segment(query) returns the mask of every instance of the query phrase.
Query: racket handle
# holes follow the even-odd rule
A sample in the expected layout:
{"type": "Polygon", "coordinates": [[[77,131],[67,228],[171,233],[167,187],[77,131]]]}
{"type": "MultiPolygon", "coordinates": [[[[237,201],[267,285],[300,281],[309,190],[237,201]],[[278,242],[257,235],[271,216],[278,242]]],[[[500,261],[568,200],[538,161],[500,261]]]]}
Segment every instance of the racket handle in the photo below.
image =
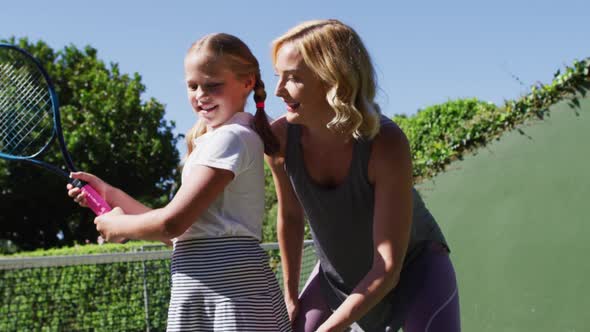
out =
{"type": "Polygon", "coordinates": [[[97,193],[95,189],[88,184],[85,184],[81,189],[85,194],[88,207],[98,216],[99,216],[112,210],[112,209],[104,199],[97,193]]]}
{"type": "MultiPolygon", "coordinates": [[[[75,186],[81,189],[84,194],[85,192],[86,202],[89,208],[98,216],[106,213],[112,210],[112,209],[109,205],[95,189],[90,185],[85,182],[78,179],[74,179],[71,183],[75,186]]],[[[130,239],[123,239],[118,243],[127,243],[130,239]]],[[[99,236],[99,242],[101,242],[102,237],[99,236]]]]}

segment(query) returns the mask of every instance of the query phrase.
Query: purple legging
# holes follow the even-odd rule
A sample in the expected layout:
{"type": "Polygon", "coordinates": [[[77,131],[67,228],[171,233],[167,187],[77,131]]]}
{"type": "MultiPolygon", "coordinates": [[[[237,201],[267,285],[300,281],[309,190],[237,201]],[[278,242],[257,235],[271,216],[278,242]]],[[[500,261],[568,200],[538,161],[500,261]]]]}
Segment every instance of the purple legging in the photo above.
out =
{"type": "MultiPolygon", "coordinates": [[[[431,246],[412,262],[405,267],[400,276],[400,280],[394,292],[394,303],[396,294],[400,294],[400,298],[410,299],[407,301],[398,301],[393,306],[395,311],[392,320],[384,331],[396,332],[402,326],[404,332],[431,332],[440,331],[451,332],[460,331],[460,316],[458,291],[454,268],[446,250],[436,246],[431,246]]],[[[316,266],[300,296],[299,303],[299,313],[294,322],[294,332],[308,332],[315,331],[332,313],[323,297],[318,266],[316,266]]]]}

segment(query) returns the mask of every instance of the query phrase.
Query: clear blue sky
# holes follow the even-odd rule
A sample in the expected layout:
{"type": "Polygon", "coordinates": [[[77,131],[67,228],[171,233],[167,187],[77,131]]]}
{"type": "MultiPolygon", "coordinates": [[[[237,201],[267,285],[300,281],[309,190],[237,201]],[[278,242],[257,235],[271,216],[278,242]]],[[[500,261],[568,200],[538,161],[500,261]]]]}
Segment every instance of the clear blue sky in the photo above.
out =
{"type": "MultiPolygon", "coordinates": [[[[139,72],[147,89],[144,98],[153,97],[166,104],[166,119],[176,121],[176,132],[185,132],[196,121],[185,96],[182,65],[184,55],[191,43],[205,34],[215,32],[227,32],[238,36],[248,44],[260,61],[263,79],[267,86],[269,115],[276,117],[283,113],[284,107],[272,93],[276,82],[269,54],[271,41],[296,24],[305,20],[320,18],[337,18],[354,27],[364,40],[373,58],[377,71],[380,89],[378,101],[386,115],[415,113],[418,109],[457,98],[475,97],[498,104],[524,94],[532,83],[550,81],[554,72],[574,60],[590,56],[590,0],[580,0],[410,1],[325,1],[319,0],[275,1],[159,1],[103,0],[99,1],[10,1],[1,5],[0,38],[27,37],[32,41],[43,40],[56,50],[70,44],[80,47],[90,45],[98,49],[100,58],[106,62],[118,62],[123,73],[139,72]],[[522,86],[513,76],[517,76],[526,86],[522,86]]],[[[251,101],[248,110],[253,110],[251,101]]]]}

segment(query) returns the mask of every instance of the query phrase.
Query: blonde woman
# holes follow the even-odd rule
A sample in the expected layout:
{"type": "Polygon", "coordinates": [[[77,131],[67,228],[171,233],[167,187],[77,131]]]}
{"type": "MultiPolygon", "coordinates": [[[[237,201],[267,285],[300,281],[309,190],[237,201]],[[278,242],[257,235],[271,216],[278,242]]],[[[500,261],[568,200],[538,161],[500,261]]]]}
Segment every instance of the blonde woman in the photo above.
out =
{"type": "Polygon", "coordinates": [[[411,156],[408,142],[404,134],[396,124],[382,116],[374,100],[376,87],[373,67],[368,53],[357,33],[350,27],[336,20],[322,20],[302,23],[274,41],[272,52],[274,66],[279,79],[275,94],[285,102],[287,113],[271,125],[280,142],[280,152],[266,158],[272,170],[278,197],[278,237],[281,250],[285,287],[285,300],[295,331],[396,331],[402,326],[406,332],[423,331],[459,331],[460,326],[457,284],[446,241],[436,222],[413,187],[411,156]],[[309,223],[320,261],[301,294],[297,294],[305,217],[309,223]]]}

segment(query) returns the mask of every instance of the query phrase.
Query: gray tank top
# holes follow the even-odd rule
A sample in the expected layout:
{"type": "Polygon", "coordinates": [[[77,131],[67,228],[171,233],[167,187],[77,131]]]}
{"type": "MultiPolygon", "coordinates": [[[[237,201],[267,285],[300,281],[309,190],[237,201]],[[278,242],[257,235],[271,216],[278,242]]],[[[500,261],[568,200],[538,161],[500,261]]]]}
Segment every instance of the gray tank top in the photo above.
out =
{"type": "MultiPolygon", "coordinates": [[[[349,173],[345,181],[335,188],[325,188],[316,184],[307,173],[300,144],[301,126],[289,124],[288,129],[285,164],[286,171],[310,225],[312,235],[322,270],[333,291],[340,302],[348,295],[367,273],[371,267],[373,259],[373,234],[374,188],[370,183],[368,177],[368,164],[371,152],[372,141],[364,140],[355,140],[349,173]]],[[[435,220],[425,206],[418,192],[413,188],[413,220],[409,244],[404,263],[404,267],[410,262],[431,242],[439,242],[448,247],[442,233],[435,220]]],[[[394,125],[390,119],[382,117],[381,126],[394,125]]],[[[329,301],[335,306],[333,295],[329,301]]]]}

